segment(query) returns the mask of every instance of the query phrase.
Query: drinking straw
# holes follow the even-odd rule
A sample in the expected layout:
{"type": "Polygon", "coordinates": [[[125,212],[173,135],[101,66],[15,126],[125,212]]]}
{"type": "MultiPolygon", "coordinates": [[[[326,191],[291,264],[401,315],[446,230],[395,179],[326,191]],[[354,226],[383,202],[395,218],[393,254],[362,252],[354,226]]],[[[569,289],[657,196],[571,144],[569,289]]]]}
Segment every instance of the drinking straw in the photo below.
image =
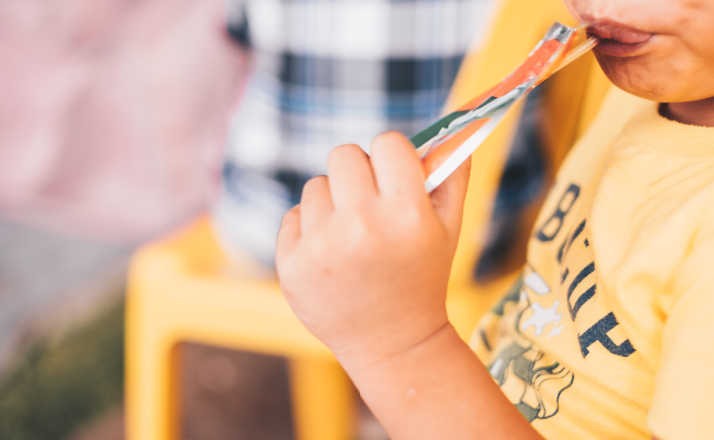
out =
{"type": "Polygon", "coordinates": [[[598,43],[595,38],[588,38],[573,47],[576,36],[584,34],[585,25],[574,28],[555,23],[520,66],[495,86],[457,110],[445,116],[417,134],[411,139],[423,161],[427,175],[425,186],[426,192],[431,192],[452,174],[488,137],[492,133],[515,103],[552,75],[588,52],[598,43]]]}

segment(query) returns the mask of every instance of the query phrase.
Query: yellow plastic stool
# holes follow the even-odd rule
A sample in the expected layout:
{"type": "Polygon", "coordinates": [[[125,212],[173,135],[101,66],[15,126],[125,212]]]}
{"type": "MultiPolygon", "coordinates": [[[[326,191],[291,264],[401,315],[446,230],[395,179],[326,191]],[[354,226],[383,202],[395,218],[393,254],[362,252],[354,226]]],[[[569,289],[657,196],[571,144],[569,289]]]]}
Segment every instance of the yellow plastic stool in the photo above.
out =
{"type": "MultiPolygon", "coordinates": [[[[150,244],[139,251],[132,260],[129,274],[126,316],[126,383],[127,439],[132,440],[172,440],[177,438],[179,423],[177,404],[180,392],[177,386],[177,347],[180,342],[193,341],[260,353],[282,356],[289,358],[295,432],[300,440],[336,440],[352,438],[354,434],[354,390],[349,380],[326,348],[306,331],[285,302],[275,281],[237,279],[226,274],[227,262],[217,243],[208,219],[203,218],[166,240],[150,244]]],[[[447,304],[450,319],[462,336],[467,339],[479,318],[513,280],[515,272],[484,286],[472,283],[472,269],[481,249],[498,183],[518,117],[514,111],[474,156],[471,182],[466,204],[463,229],[453,268],[447,304]]],[[[492,23],[492,30],[480,52],[466,59],[453,89],[450,104],[461,104],[498,81],[521,61],[554,20],[567,20],[568,16],[560,0],[504,0],[492,23]]],[[[594,116],[609,85],[594,64],[592,57],[587,57],[551,79],[546,92],[547,125],[552,128],[547,153],[555,169],[569,147],[594,116]]]]}
{"type": "Polygon", "coordinates": [[[283,299],[276,283],[234,279],[215,275],[221,271],[223,255],[218,247],[208,220],[204,219],[167,241],[145,248],[134,257],[129,276],[127,307],[127,388],[130,439],[177,439],[176,394],[176,348],[179,342],[193,341],[275,355],[289,357],[298,434],[301,438],[330,439],[347,438],[353,427],[352,412],[353,398],[351,384],[327,349],[306,331],[283,299]]]}

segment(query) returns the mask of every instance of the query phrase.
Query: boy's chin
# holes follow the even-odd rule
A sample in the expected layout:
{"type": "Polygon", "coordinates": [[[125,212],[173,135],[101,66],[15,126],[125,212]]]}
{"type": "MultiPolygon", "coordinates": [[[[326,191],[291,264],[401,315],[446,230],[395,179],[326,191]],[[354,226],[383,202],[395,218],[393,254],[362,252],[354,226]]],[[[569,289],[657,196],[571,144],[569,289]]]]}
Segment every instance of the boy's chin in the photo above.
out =
{"type": "Polygon", "coordinates": [[[692,78],[684,79],[687,75],[674,69],[665,73],[657,63],[649,63],[641,58],[616,58],[598,55],[597,59],[604,72],[612,83],[619,88],[631,94],[650,101],[668,103],[692,102],[711,98],[714,94],[714,84],[708,85],[712,82],[707,75],[705,80],[692,78]],[[660,68],[659,72],[656,67],[660,68]]]}
{"type": "Polygon", "coordinates": [[[660,79],[657,75],[653,75],[647,67],[640,64],[637,59],[620,59],[603,56],[598,56],[598,61],[605,74],[612,83],[619,88],[631,94],[647,100],[658,102],[667,102],[680,101],[679,96],[680,92],[672,89],[672,82],[660,79]]]}

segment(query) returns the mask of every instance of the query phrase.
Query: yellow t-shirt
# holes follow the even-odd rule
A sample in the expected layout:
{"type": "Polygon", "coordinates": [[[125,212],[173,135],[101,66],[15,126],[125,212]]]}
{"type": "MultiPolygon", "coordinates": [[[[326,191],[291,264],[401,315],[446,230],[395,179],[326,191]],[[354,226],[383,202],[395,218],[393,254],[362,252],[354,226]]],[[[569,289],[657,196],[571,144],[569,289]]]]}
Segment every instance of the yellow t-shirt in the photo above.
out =
{"type": "Polygon", "coordinates": [[[548,439],[625,439],[658,437],[662,439],[714,439],[714,129],[679,124],[659,116],[657,105],[617,91],[607,98],[600,116],[567,158],[539,217],[529,245],[527,265],[520,280],[475,330],[471,344],[504,392],[534,427],[548,439]]]}

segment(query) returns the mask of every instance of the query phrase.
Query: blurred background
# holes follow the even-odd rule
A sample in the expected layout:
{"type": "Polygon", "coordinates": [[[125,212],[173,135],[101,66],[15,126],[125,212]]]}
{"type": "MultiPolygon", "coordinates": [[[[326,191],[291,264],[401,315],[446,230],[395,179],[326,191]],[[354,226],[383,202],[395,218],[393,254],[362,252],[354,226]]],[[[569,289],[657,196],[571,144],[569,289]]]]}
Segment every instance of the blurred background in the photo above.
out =
{"type": "MultiPolygon", "coordinates": [[[[238,101],[246,70],[242,54],[226,33],[225,5],[222,1],[152,0],[43,1],[8,0],[0,3],[0,191],[0,439],[123,439],[123,300],[127,263],[135,247],[176,227],[209,208],[217,193],[230,110],[238,101]]],[[[240,357],[225,350],[197,347],[186,351],[186,402],[190,415],[185,438],[235,438],[224,434],[234,428],[250,439],[252,430],[278,425],[272,438],[286,438],[290,425],[288,397],[280,360],[240,357]],[[198,371],[223,370],[213,382],[198,371]],[[244,371],[258,372],[258,380],[246,380],[244,371]],[[222,437],[209,429],[224,429],[222,437]]]]}
{"type": "MultiPolygon", "coordinates": [[[[303,182],[318,171],[334,142],[363,141],[385,128],[396,128],[411,134],[439,114],[462,58],[485,27],[495,0],[401,1],[414,11],[393,13],[385,26],[409,21],[412,32],[400,32],[400,41],[378,32],[383,40],[339,39],[358,74],[345,75],[324,42],[335,31],[290,47],[288,32],[276,43],[276,26],[286,27],[287,20],[306,20],[310,13],[297,14],[279,0],[208,1],[170,0],[3,0],[0,4],[0,288],[0,439],[124,439],[124,308],[127,268],[136,249],[191,223],[203,214],[212,212],[222,244],[235,261],[248,261],[256,277],[271,278],[272,227],[278,213],[295,201],[303,182]],[[272,127],[279,136],[268,140],[242,136],[246,126],[272,127]],[[381,63],[388,67],[374,84],[368,84],[366,73],[381,63]],[[373,95],[376,99],[345,110],[340,102],[373,95]],[[299,145],[290,153],[280,154],[275,145],[299,145]],[[418,37],[429,31],[433,40],[418,37]],[[281,92],[270,93],[277,82],[281,92]]],[[[285,360],[197,344],[184,344],[181,351],[181,439],[292,439],[291,407],[285,360]]],[[[526,143],[515,144],[497,215],[516,210],[536,197],[543,179],[538,153],[526,143]],[[533,187],[533,191],[507,191],[511,188],[533,187]]],[[[512,225],[494,220],[490,257],[475,268],[475,276],[487,277],[502,258],[512,225]]],[[[382,439],[386,436],[365,408],[359,410],[359,439],[382,439]]],[[[368,23],[380,10],[366,8],[359,20],[368,23]]],[[[345,16],[336,5],[331,19],[345,16]]],[[[307,27],[292,26],[298,35],[307,27]]]]}

